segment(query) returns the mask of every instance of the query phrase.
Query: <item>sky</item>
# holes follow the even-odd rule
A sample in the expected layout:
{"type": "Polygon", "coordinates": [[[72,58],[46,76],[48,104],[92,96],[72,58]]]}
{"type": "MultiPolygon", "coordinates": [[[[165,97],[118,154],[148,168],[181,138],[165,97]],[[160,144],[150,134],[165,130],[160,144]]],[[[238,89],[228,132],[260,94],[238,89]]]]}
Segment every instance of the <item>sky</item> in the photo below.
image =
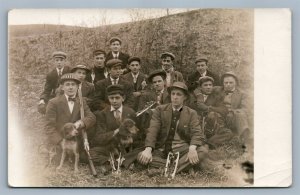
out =
{"type": "Polygon", "coordinates": [[[93,27],[105,25],[110,24],[114,24],[135,21],[139,20],[159,17],[167,15],[167,13],[172,14],[189,11],[193,9],[14,9],[9,12],[8,21],[8,25],[15,25],[38,24],[54,24],[67,25],[89,27],[93,27]]]}

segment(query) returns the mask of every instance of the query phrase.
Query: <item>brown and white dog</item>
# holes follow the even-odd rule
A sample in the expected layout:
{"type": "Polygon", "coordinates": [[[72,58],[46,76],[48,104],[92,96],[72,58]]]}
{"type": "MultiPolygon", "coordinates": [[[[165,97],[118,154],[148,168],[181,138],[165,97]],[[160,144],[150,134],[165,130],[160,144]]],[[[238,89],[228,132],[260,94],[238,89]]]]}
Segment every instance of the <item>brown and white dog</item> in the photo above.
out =
{"type": "Polygon", "coordinates": [[[64,161],[67,155],[70,155],[74,154],[75,158],[74,168],[74,172],[78,172],[79,153],[78,148],[78,132],[73,123],[67,123],[62,127],[63,139],[61,143],[62,153],[62,154],[59,166],[55,169],[59,170],[62,168],[64,161]]]}

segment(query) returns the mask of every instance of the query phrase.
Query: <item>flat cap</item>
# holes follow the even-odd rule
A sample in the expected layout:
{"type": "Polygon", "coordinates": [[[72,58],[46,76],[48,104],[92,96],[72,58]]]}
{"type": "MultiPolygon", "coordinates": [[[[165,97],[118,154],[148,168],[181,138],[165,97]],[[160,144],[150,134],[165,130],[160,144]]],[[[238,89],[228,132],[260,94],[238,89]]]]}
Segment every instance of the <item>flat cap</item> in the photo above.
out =
{"type": "Polygon", "coordinates": [[[224,78],[226,77],[230,77],[230,76],[234,78],[236,82],[237,86],[239,82],[239,80],[237,76],[234,72],[230,71],[231,72],[227,72],[222,75],[221,78],[222,84],[224,82],[224,78]]]}
{"type": "Polygon", "coordinates": [[[57,57],[66,59],[67,58],[67,54],[65,52],[59,51],[55,51],[54,53],[53,51],[52,57],[55,58],[57,57]]]}
{"type": "Polygon", "coordinates": [[[197,82],[200,86],[205,82],[210,81],[213,83],[214,83],[214,79],[212,77],[208,76],[203,76],[202,78],[201,76],[197,82]]]}
{"type": "Polygon", "coordinates": [[[77,69],[81,69],[86,70],[87,74],[88,72],[89,74],[90,70],[86,65],[79,64],[81,65],[77,65],[71,69],[71,73],[74,73],[77,69]]]}
{"type": "Polygon", "coordinates": [[[152,79],[156,76],[161,76],[163,79],[164,81],[166,78],[166,72],[165,71],[160,69],[161,70],[156,70],[150,73],[148,77],[148,82],[151,83],[152,83],[152,79]]]}
{"type": "Polygon", "coordinates": [[[72,80],[76,82],[78,84],[82,83],[81,82],[77,77],[76,74],[72,73],[67,73],[63,75],[62,76],[60,79],[60,84],[62,84],[66,81],[68,80],[72,80]]]}
{"type": "Polygon", "coordinates": [[[173,89],[179,89],[183,91],[187,96],[188,92],[188,89],[186,85],[182,82],[174,82],[172,86],[168,87],[168,89],[167,89],[169,93],[170,94],[173,89]]]}
{"type": "Polygon", "coordinates": [[[124,89],[123,85],[117,84],[115,85],[111,85],[106,88],[106,91],[107,95],[118,94],[124,95],[124,89]]]}
{"type": "Polygon", "coordinates": [[[128,64],[129,64],[133,61],[138,61],[140,64],[141,60],[139,57],[130,57],[128,60],[128,64]]]}
{"type": "Polygon", "coordinates": [[[170,56],[173,61],[175,59],[175,55],[173,53],[169,52],[165,52],[163,53],[162,53],[160,57],[161,57],[161,59],[167,56],[170,56]]]}
{"type": "Polygon", "coordinates": [[[204,61],[207,62],[208,62],[208,58],[205,56],[201,56],[197,58],[196,57],[195,63],[204,61]]]}
{"type": "Polygon", "coordinates": [[[100,54],[104,54],[104,56],[106,56],[106,52],[104,50],[100,49],[97,49],[93,51],[93,56],[99,55],[100,54]]]}
{"type": "Polygon", "coordinates": [[[112,37],[109,41],[110,44],[116,41],[117,41],[121,42],[119,43],[122,44],[122,40],[118,37],[112,37]]]}
{"type": "Polygon", "coordinates": [[[123,64],[121,60],[117,59],[110,59],[112,60],[108,60],[106,63],[106,67],[110,69],[115,66],[122,66],[123,64]]]}

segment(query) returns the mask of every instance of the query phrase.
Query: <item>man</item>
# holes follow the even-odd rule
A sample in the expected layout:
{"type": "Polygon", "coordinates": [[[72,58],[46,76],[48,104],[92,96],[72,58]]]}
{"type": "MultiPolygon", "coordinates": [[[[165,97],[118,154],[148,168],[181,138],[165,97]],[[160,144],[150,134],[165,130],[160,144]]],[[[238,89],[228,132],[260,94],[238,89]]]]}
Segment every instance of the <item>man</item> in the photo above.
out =
{"type": "MultiPolygon", "coordinates": [[[[96,123],[96,119],[93,113],[92,113],[87,105],[85,100],[83,100],[84,115],[85,117],[81,120],[80,113],[80,102],[78,97],[76,97],[77,92],[80,82],[80,81],[73,73],[69,73],[62,76],[60,80],[64,94],[54,98],[50,100],[47,106],[46,115],[46,120],[45,129],[47,137],[48,143],[53,146],[57,146],[63,138],[62,132],[61,130],[63,126],[67,123],[74,123],[76,129],[80,129],[84,128],[88,130],[96,123]]],[[[85,147],[87,147],[88,143],[85,139],[85,147]]]]}
{"type": "Polygon", "coordinates": [[[168,87],[172,85],[173,83],[177,81],[184,82],[183,75],[179,72],[174,70],[174,65],[175,55],[169,52],[164,52],[166,53],[162,53],[161,56],[162,69],[166,72],[166,87],[168,87]]]}
{"type": "Polygon", "coordinates": [[[196,111],[193,110],[188,107],[183,105],[188,95],[188,90],[186,85],[181,82],[175,82],[172,86],[168,88],[171,98],[171,103],[159,106],[154,111],[146,137],[145,144],[145,149],[139,153],[137,158],[138,162],[144,165],[150,164],[148,165],[158,168],[162,168],[165,166],[166,158],[169,152],[173,152],[174,153],[179,152],[180,155],[177,173],[178,172],[188,169],[189,165],[199,165],[206,157],[208,150],[207,146],[204,143],[204,136],[200,126],[196,111]]]}
{"type": "Polygon", "coordinates": [[[208,76],[204,76],[199,79],[198,84],[199,84],[197,88],[191,96],[191,102],[195,102],[196,105],[190,106],[197,111],[202,124],[203,130],[206,137],[211,146],[216,147],[221,145],[225,143],[230,140],[233,136],[232,132],[228,129],[225,128],[225,118],[228,112],[226,107],[223,101],[223,97],[220,88],[216,87],[214,89],[214,79],[208,76]],[[197,91],[199,93],[194,93],[197,91]]]}
{"type": "Polygon", "coordinates": [[[83,65],[76,65],[73,69],[72,67],[71,73],[74,73],[78,79],[79,79],[81,83],[79,86],[82,92],[82,95],[85,99],[88,105],[90,106],[92,102],[92,99],[94,96],[95,89],[93,84],[87,81],[86,82],[86,77],[90,72],[89,68],[87,66],[83,65]]]}
{"type": "Polygon", "coordinates": [[[224,73],[221,79],[223,83],[222,91],[224,96],[224,103],[228,109],[228,113],[226,117],[226,126],[230,129],[242,139],[248,139],[249,130],[248,117],[247,117],[249,110],[249,101],[247,95],[241,91],[238,87],[239,82],[238,78],[235,73],[231,72],[224,73]]]}
{"type": "Polygon", "coordinates": [[[134,86],[134,93],[133,91],[134,101],[135,103],[133,109],[137,111],[140,97],[144,91],[144,90],[147,85],[146,80],[146,76],[140,71],[141,67],[141,62],[140,58],[136,57],[130,57],[128,61],[128,68],[130,71],[130,72],[122,76],[123,78],[134,86]]]}
{"type": "Polygon", "coordinates": [[[105,66],[106,55],[105,51],[101,49],[98,49],[94,51],[93,54],[94,65],[91,71],[87,75],[86,80],[91,83],[95,84],[98,81],[104,79],[108,77],[108,72],[105,66]]]}
{"type": "Polygon", "coordinates": [[[207,57],[203,56],[198,58],[197,58],[195,62],[196,68],[197,71],[188,76],[188,80],[187,82],[189,90],[191,93],[197,86],[197,81],[198,81],[200,77],[208,76],[213,78],[215,86],[219,86],[220,85],[219,81],[219,77],[215,74],[208,70],[208,61],[207,57]]]}
{"type": "MultiPolygon", "coordinates": [[[[94,162],[101,165],[105,164],[108,160],[110,156],[108,149],[108,146],[114,138],[119,132],[119,128],[121,124],[121,122],[128,118],[134,120],[136,120],[135,116],[135,112],[130,108],[123,105],[123,103],[125,100],[125,96],[124,89],[122,85],[116,84],[118,85],[111,85],[107,87],[106,91],[110,105],[110,106],[101,111],[95,112],[96,117],[97,121],[96,128],[96,134],[93,141],[93,145],[96,146],[89,151],[92,157],[94,162]]],[[[101,167],[103,169],[106,167],[101,167]]],[[[106,172],[107,170],[102,170],[106,172]]]]}
{"type": "Polygon", "coordinates": [[[101,110],[110,105],[109,104],[107,97],[106,88],[111,85],[121,84],[124,88],[124,95],[125,101],[124,99],[124,104],[132,108],[134,107],[133,91],[133,85],[126,81],[124,78],[120,77],[122,73],[122,61],[117,59],[110,59],[106,64],[106,66],[110,76],[108,78],[98,81],[95,85],[95,97],[94,95],[92,106],[93,110],[101,110]]]}
{"type": "Polygon", "coordinates": [[[120,38],[116,37],[112,37],[109,41],[111,50],[107,55],[105,62],[106,62],[112,59],[118,59],[122,61],[122,74],[124,74],[128,72],[126,66],[128,63],[129,55],[125,53],[121,52],[122,42],[122,40],[120,38]]]}
{"type": "Polygon", "coordinates": [[[46,110],[46,105],[48,101],[52,98],[56,96],[56,93],[59,86],[59,81],[60,77],[66,73],[70,73],[70,67],[66,66],[65,67],[66,62],[67,54],[61,51],[57,51],[52,54],[53,63],[56,67],[50,72],[46,75],[46,81],[44,86],[44,90],[40,96],[40,100],[38,104],[38,110],[41,114],[45,114],[46,110]]]}

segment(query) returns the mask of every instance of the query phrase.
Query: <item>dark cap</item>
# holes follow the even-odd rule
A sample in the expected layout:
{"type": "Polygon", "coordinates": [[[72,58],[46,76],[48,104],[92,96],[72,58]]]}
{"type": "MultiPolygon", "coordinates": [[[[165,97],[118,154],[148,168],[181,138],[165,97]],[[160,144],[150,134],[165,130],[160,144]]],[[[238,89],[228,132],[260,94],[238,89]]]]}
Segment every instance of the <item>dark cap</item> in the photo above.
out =
{"type": "Polygon", "coordinates": [[[167,89],[169,93],[170,94],[173,89],[181,89],[187,96],[188,92],[188,89],[186,85],[182,82],[174,82],[172,86],[168,87],[168,89],[167,89]]]}
{"type": "Polygon", "coordinates": [[[121,42],[119,43],[122,44],[122,40],[120,38],[116,37],[112,37],[109,41],[110,44],[116,41],[117,41],[121,42]]]}
{"type": "Polygon", "coordinates": [[[164,81],[166,78],[166,72],[165,71],[160,69],[161,70],[156,70],[150,73],[150,75],[148,77],[148,82],[151,83],[152,83],[152,79],[156,76],[161,76],[163,79],[164,81]]]}
{"type": "Polygon", "coordinates": [[[202,78],[201,76],[197,82],[200,86],[205,82],[210,81],[213,83],[214,83],[214,79],[211,77],[207,76],[203,76],[202,78]]]}
{"type": "Polygon", "coordinates": [[[55,51],[54,53],[53,51],[52,57],[55,58],[62,58],[66,59],[67,58],[67,54],[65,52],[59,51],[55,51]]]}
{"type": "Polygon", "coordinates": [[[202,57],[198,57],[195,61],[195,65],[198,61],[199,62],[205,61],[207,63],[208,62],[208,58],[205,56],[200,56],[202,57]]]}
{"type": "Polygon", "coordinates": [[[121,60],[117,59],[110,59],[112,60],[108,60],[106,63],[106,67],[110,69],[115,66],[122,66],[123,64],[121,60]]]}
{"type": "Polygon", "coordinates": [[[175,55],[173,53],[169,52],[165,52],[161,54],[161,59],[167,57],[165,56],[170,56],[173,62],[174,58],[175,60],[175,55]]]}
{"type": "Polygon", "coordinates": [[[104,50],[100,49],[97,49],[93,51],[93,56],[99,55],[100,54],[104,54],[104,56],[106,56],[106,52],[104,50]]]}
{"type": "Polygon", "coordinates": [[[222,84],[224,82],[224,78],[227,77],[233,77],[235,79],[237,86],[239,82],[239,80],[237,76],[234,72],[230,71],[231,72],[227,72],[222,75],[221,78],[222,84]]]}
{"type": "Polygon", "coordinates": [[[62,76],[60,79],[60,84],[62,84],[66,81],[68,80],[72,80],[76,82],[78,84],[82,83],[81,82],[74,73],[67,73],[63,75],[62,76]]]}
{"type": "Polygon", "coordinates": [[[106,88],[106,91],[107,95],[118,94],[124,95],[124,89],[123,85],[117,84],[115,85],[111,85],[106,88]]]}
{"type": "Polygon", "coordinates": [[[71,73],[73,73],[78,69],[82,69],[86,71],[88,74],[90,71],[90,69],[85,65],[79,64],[81,65],[77,65],[71,69],[71,73]]]}
{"type": "Polygon", "coordinates": [[[139,57],[130,57],[128,60],[128,64],[129,64],[133,61],[138,61],[140,64],[141,60],[139,57]]]}

